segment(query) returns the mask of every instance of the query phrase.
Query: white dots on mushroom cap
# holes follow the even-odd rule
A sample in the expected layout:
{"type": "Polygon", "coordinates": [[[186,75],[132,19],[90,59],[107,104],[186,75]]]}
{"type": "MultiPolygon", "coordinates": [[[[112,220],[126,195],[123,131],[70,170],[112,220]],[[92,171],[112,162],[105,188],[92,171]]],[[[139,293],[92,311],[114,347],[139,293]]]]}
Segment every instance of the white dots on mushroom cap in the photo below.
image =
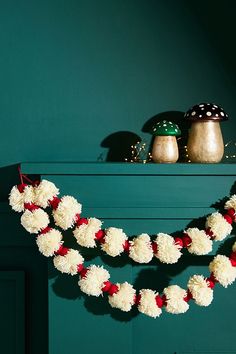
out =
{"type": "Polygon", "coordinates": [[[209,111],[208,110],[206,114],[208,115],[206,116],[211,116],[213,114],[209,111]]]}

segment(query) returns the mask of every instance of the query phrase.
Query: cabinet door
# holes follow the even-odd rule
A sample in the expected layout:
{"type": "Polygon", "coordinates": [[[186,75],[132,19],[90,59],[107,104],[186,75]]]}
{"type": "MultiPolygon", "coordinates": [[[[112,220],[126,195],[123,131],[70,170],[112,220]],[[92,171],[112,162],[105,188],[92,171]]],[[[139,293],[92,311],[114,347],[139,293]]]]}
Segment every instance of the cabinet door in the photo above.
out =
{"type": "Polygon", "coordinates": [[[35,236],[29,235],[20,224],[20,218],[18,214],[14,213],[6,203],[0,203],[0,228],[1,232],[0,243],[0,299],[1,309],[0,324],[1,354],[48,354],[48,302],[47,291],[48,287],[47,274],[47,260],[39,254],[35,244],[35,236]]]}
{"type": "MultiPolygon", "coordinates": [[[[218,285],[214,291],[215,299],[211,306],[204,308],[197,306],[191,300],[189,312],[182,315],[170,315],[164,311],[160,318],[153,319],[138,313],[135,309],[127,314],[110,307],[105,296],[97,298],[87,296],[81,293],[77,284],[79,276],[69,276],[57,273],[49,262],[49,354],[75,354],[83,352],[92,353],[134,354],[215,353],[235,354],[234,344],[235,284],[226,290],[218,285]]],[[[125,176],[88,176],[80,175],[68,176],[53,175],[46,178],[54,181],[61,189],[62,194],[71,194],[78,198],[84,206],[83,215],[100,217],[104,222],[104,227],[114,226],[123,228],[128,235],[140,234],[144,232],[155,234],[159,232],[173,233],[184,229],[190,222],[196,226],[204,226],[203,216],[214,211],[211,206],[221,198],[227,196],[235,180],[234,176],[125,176]]],[[[105,255],[100,250],[86,250],[81,247],[81,253],[85,255],[88,264],[102,265],[109,270],[113,282],[127,282],[133,283],[136,289],[149,288],[162,292],[165,287],[171,284],[177,284],[185,288],[189,276],[195,274],[209,275],[207,264],[212,260],[212,255],[200,257],[184,255],[178,264],[171,265],[161,264],[155,259],[148,265],[140,265],[130,262],[125,255],[114,259],[105,255]]],[[[76,245],[70,232],[66,232],[66,239],[72,246],[76,245]]],[[[224,252],[232,245],[233,237],[225,242],[224,252]]],[[[215,244],[214,254],[220,245],[215,244]]]]}

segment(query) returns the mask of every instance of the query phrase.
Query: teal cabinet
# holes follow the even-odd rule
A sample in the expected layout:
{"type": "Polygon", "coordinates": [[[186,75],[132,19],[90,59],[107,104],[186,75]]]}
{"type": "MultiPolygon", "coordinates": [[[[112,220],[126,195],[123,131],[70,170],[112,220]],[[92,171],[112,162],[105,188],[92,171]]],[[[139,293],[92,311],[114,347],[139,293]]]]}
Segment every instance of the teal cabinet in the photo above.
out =
{"type": "MultiPolygon", "coordinates": [[[[103,221],[104,227],[115,226],[123,228],[129,236],[146,232],[152,235],[161,232],[173,233],[180,232],[188,225],[204,226],[204,216],[215,211],[214,206],[222,199],[235,191],[235,182],[236,170],[234,165],[221,164],[213,165],[180,164],[170,165],[155,164],[145,165],[96,163],[53,164],[22,164],[23,173],[39,174],[44,178],[51,180],[60,188],[62,195],[70,194],[76,197],[83,205],[83,215],[100,217],[103,221]]],[[[49,260],[48,270],[49,350],[49,354],[72,354],[83,353],[144,354],[189,354],[198,353],[231,354],[236,353],[235,342],[234,318],[236,314],[235,305],[236,284],[225,289],[218,285],[214,291],[215,300],[208,308],[199,307],[191,301],[189,311],[182,315],[170,315],[164,311],[160,318],[153,319],[138,313],[135,309],[128,314],[111,308],[104,297],[96,298],[82,295],[77,284],[78,277],[59,274],[49,260]]],[[[81,247],[81,252],[86,259],[86,265],[91,264],[103,265],[110,271],[112,282],[122,282],[127,281],[133,283],[136,289],[151,288],[162,292],[164,287],[174,283],[185,287],[189,276],[193,274],[202,274],[206,277],[209,272],[207,266],[216,252],[227,253],[234,240],[232,235],[224,244],[215,243],[213,254],[202,257],[184,255],[178,264],[170,265],[159,264],[155,259],[150,264],[142,265],[131,263],[125,255],[114,259],[105,255],[99,250],[87,250],[81,247]]],[[[70,231],[65,234],[66,244],[76,247],[70,231]]]]}

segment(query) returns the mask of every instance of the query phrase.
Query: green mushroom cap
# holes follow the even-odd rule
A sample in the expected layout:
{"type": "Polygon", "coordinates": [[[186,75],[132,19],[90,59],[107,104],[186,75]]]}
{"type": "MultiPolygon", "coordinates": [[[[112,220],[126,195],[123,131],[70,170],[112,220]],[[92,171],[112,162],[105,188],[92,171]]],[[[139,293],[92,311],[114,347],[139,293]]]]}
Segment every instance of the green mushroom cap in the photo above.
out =
{"type": "Polygon", "coordinates": [[[181,135],[181,131],[177,125],[169,121],[164,120],[155,124],[152,130],[153,135],[158,136],[177,136],[181,135]]]}

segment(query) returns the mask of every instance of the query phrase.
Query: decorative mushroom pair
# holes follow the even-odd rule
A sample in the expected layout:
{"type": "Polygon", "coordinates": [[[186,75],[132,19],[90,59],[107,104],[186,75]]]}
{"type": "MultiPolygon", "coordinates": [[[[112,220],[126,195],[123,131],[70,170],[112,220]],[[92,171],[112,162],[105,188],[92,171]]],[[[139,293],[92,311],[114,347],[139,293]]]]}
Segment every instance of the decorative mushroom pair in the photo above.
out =
{"type": "MultiPolygon", "coordinates": [[[[221,161],[224,153],[224,144],[220,126],[220,121],[228,120],[228,115],[218,105],[207,103],[201,103],[201,104],[193,106],[185,115],[186,120],[193,122],[192,123],[188,139],[187,148],[188,156],[191,162],[204,163],[216,163],[221,161]]],[[[152,157],[154,162],[165,163],[173,163],[177,161],[179,156],[176,136],[178,136],[182,133],[177,125],[168,121],[161,121],[156,124],[153,129],[153,133],[155,136],[152,152],[152,157]]]]}

